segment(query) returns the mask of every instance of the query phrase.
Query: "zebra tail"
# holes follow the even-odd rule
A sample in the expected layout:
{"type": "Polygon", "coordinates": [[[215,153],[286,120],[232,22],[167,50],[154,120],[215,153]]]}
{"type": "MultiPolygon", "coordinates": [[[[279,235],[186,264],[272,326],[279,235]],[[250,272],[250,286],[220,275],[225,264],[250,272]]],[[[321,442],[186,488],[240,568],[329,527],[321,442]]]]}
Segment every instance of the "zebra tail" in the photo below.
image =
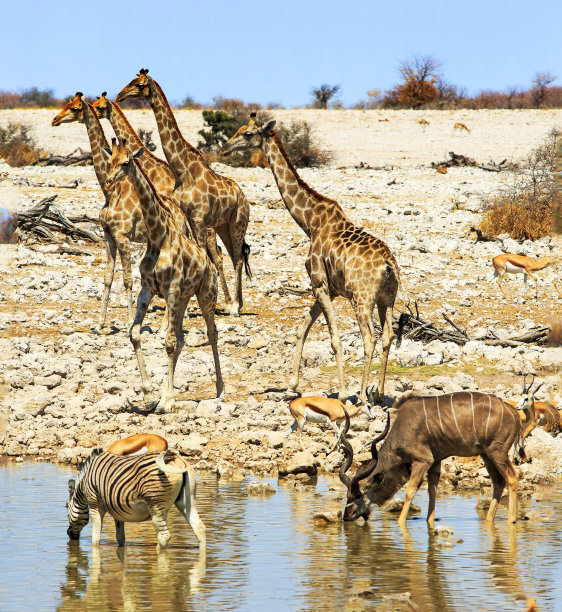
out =
{"type": "Polygon", "coordinates": [[[178,468],[174,466],[168,466],[165,462],[165,458],[170,458],[176,456],[175,454],[169,451],[165,451],[156,456],[155,462],[158,467],[162,472],[174,474],[182,474],[188,471],[188,465],[182,468],[178,468]]]}

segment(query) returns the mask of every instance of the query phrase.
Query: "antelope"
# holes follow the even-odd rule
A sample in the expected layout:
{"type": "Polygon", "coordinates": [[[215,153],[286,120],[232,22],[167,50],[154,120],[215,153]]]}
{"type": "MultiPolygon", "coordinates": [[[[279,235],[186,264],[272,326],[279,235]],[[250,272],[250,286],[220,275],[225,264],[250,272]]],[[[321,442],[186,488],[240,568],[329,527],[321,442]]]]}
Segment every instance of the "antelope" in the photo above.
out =
{"type": "MultiPolygon", "coordinates": [[[[340,441],[341,431],[339,427],[345,418],[344,409],[344,404],[337,399],[330,398],[319,396],[308,396],[296,398],[289,403],[289,409],[295,421],[285,432],[287,439],[293,431],[298,431],[298,440],[303,450],[306,450],[301,439],[303,429],[307,420],[313,423],[329,424],[333,428],[337,435],[336,444],[328,454],[330,454],[338,445],[340,441]]],[[[347,411],[350,417],[356,416],[363,409],[372,417],[371,406],[359,400],[357,404],[347,407],[347,411]]]]}
{"type": "Polygon", "coordinates": [[[418,122],[419,125],[425,130],[430,124],[431,123],[424,118],[421,118],[418,122]]]}
{"type": "Polygon", "coordinates": [[[109,447],[106,452],[121,456],[142,454],[149,452],[162,452],[168,450],[168,444],[166,440],[160,436],[155,434],[135,434],[113,442],[109,447]]]}
{"type": "Polygon", "coordinates": [[[437,396],[423,397],[405,395],[395,403],[393,411],[397,415],[390,429],[390,412],[384,432],[371,443],[372,460],[361,465],[352,478],[346,474],[353,460],[353,449],[346,438],[350,422],[345,408],[345,423],[341,437],[345,458],[339,472],[340,478],[348,490],[343,520],[350,521],[369,517],[371,504],[383,505],[407,482],[405,501],[397,523],[405,527],[409,506],[427,471],[429,499],[427,522],[431,529],[434,525],[436,490],[439,480],[442,460],[450,456],[481,456],[493,484],[493,496],[486,518],[487,522],[494,520],[500,498],[506,483],[509,491],[508,522],[515,523],[518,476],[509,458],[509,450],[516,443],[520,456],[524,455],[521,439],[521,421],[515,409],[497,396],[478,392],[459,392],[437,396]],[[375,445],[384,438],[379,452],[375,445]],[[364,488],[360,488],[360,481],[364,481],[364,488]]]}
{"type": "MultiPolygon", "coordinates": [[[[494,269],[494,274],[493,278],[498,278],[497,284],[506,299],[507,297],[501,285],[503,277],[506,273],[513,274],[523,274],[524,286],[524,296],[526,295],[527,279],[527,275],[534,279],[536,288],[535,299],[538,299],[538,279],[532,272],[540,271],[553,263],[552,259],[548,257],[535,260],[529,257],[515,254],[506,253],[493,257],[492,262],[494,269]]],[[[553,279],[553,285],[561,298],[562,294],[558,288],[556,281],[553,279]]]]}
{"type": "Polygon", "coordinates": [[[519,402],[506,400],[520,412],[521,418],[526,424],[525,428],[522,435],[523,439],[528,436],[533,429],[539,424],[545,423],[545,429],[554,432],[560,431],[562,425],[560,415],[556,408],[549,402],[539,402],[534,400],[534,396],[543,383],[539,384],[532,393],[531,388],[534,382],[534,378],[527,388],[524,377],[522,396],[519,402]]]}
{"type": "Polygon", "coordinates": [[[465,124],[461,122],[456,122],[455,121],[453,130],[465,131],[469,134],[471,130],[465,124]]]}

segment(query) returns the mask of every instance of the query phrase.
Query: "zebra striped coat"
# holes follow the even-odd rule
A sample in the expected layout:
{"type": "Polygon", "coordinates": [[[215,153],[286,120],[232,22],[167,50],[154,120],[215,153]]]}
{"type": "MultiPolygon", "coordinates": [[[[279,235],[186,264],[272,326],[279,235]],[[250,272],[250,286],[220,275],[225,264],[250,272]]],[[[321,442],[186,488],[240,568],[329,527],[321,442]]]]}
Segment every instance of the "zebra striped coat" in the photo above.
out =
{"type": "Polygon", "coordinates": [[[169,509],[175,504],[191,526],[201,547],[205,546],[205,527],[198,514],[195,501],[196,484],[194,471],[183,457],[172,451],[139,455],[118,456],[95,449],[79,470],[78,479],[69,481],[69,499],[67,503],[69,526],[67,533],[71,539],[78,539],[81,531],[92,518],[92,545],[99,545],[104,514],[109,513],[115,519],[116,535],[119,547],[125,544],[124,522],[140,522],[151,518],[158,535],[159,547],[166,548],[170,539],[166,520],[169,509]]]}

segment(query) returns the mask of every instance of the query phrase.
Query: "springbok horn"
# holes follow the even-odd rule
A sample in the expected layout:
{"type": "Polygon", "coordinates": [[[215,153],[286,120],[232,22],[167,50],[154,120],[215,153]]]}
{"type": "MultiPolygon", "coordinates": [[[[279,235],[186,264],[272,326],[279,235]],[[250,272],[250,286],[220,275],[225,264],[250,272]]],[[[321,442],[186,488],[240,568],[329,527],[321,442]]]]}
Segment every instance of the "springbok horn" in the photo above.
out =
{"type": "Polygon", "coordinates": [[[522,394],[525,394],[526,388],[526,375],[527,377],[526,373],[523,377],[523,385],[522,394]]]}
{"type": "Polygon", "coordinates": [[[341,432],[340,441],[344,452],[345,458],[344,462],[340,468],[339,475],[341,482],[350,490],[351,480],[346,473],[353,461],[353,449],[345,437],[349,429],[350,423],[349,415],[344,406],[345,425],[341,432]]]}
{"type": "Polygon", "coordinates": [[[534,396],[539,389],[540,389],[542,385],[543,387],[544,382],[543,382],[539,384],[536,389],[532,392],[531,397],[535,397],[534,396]]]}
{"type": "Polygon", "coordinates": [[[390,426],[390,414],[388,411],[387,416],[387,420],[385,428],[381,434],[372,441],[371,446],[372,460],[367,465],[364,470],[358,470],[351,482],[350,489],[355,492],[358,492],[360,481],[370,476],[376,467],[378,462],[378,452],[376,447],[377,443],[387,436],[390,426]]]}

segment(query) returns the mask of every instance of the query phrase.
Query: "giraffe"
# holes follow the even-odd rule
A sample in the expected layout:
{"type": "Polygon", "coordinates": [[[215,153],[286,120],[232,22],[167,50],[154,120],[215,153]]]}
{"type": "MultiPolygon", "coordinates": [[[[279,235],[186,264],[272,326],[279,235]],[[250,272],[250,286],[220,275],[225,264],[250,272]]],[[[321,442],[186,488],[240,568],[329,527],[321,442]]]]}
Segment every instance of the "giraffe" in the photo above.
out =
{"type": "Polygon", "coordinates": [[[214,172],[204,160],[199,151],[183,138],[169,104],[159,84],[150,77],[147,69],[141,69],[138,75],[120,91],[116,98],[117,102],[132,97],[145,97],[154,113],[166,159],[175,176],[176,199],[190,220],[197,243],[204,246],[206,227],[212,227],[218,233],[228,252],[234,266],[236,278],[234,296],[227,308],[229,314],[238,316],[243,305],[242,290],[242,267],[244,263],[248,276],[250,272],[248,264],[249,248],[244,241],[249,219],[249,203],[243,192],[235,182],[214,172]]]}
{"type": "Polygon", "coordinates": [[[169,411],[175,398],[174,385],[174,371],[183,346],[182,322],[186,308],[192,296],[196,296],[206,324],[208,338],[212,349],[215,367],[217,397],[221,396],[224,390],[217,345],[218,335],[214,320],[217,296],[217,272],[208,255],[206,249],[187,237],[177,225],[171,210],[175,205],[172,200],[165,201],[157,192],[137,161],[146,153],[144,147],[131,154],[127,153],[126,146],[112,139],[112,150],[105,150],[110,159],[110,168],[106,185],[107,189],[123,175],[129,176],[138,195],[147,231],[147,248],[140,264],[141,288],[137,302],[137,310],[130,334],[130,339],[135,351],[141,377],[145,404],[148,410],[169,411]],[[168,323],[165,345],[168,358],[168,379],[160,400],[154,400],[141,346],[141,326],[154,294],[166,299],[168,323]]]}
{"type": "Polygon", "coordinates": [[[105,198],[105,204],[98,216],[103,230],[106,247],[106,267],[104,277],[104,288],[101,313],[96,332],[101,332],[105,324],[109,297],[114,275],[117,251],[119,251],[123,275],[123,281],[127,294],[129,323],[133,321],[134,309],[133,305],[130,248],[130,241],[146,243],[146,232],[138,199],[129,178],[125,177],[116,183],[110,192],[106,187],[106,183],[109,164],[103,152],[104,147],[108,146],[101,124],[91,105],[85,101],[81,92],[77,92],[72,100],[68,102],[52,121],[52,127],[64,123],[77,121],[86,125],[91,147],[95,173],[105,198]]]}
{"type": "Polygon", "coordinates": [[[367,400],[367,386],[375,339],[372,314],[376,304],[382,329],[382,347],[377,394],[370,393],[369,402],[382,402],[388,356],[394,335],[392,324],[392,311],[400,281],[398,265],[386,244],[352,223],[337,202],[319,194],[300,177],[279,138],[273,130],[276,121],[270,121],[264,126],[256,124],[253,112],[248,125],[241,128],[223,147],[221,153],[261,148],[267,159],[286,207],[296,222],[310,239],[310,247],[306,265],[315,299],[314,303],[297,332],[296,354],[293,373],[289,383],[289,391],[295,391],[298,385],[303,346],[310,329],[322,311],[326,319],[337,364],[340,401],[345,400],[341,342],[338,331],[332,300],[339,296],[347,298],[353,307],[363,340],[364,356],[361,397],[367,400]]]}
{"type": "MultiPolygon", "coordinates": [[[[140,138],[117,103],[107,99],[107,92],[103,92],[99,98],[92,105],[100,119],[106,119],[110,122],[117,137],[121,142],[127,142],[127,151],[132,152],[144,146],[140,138]]],[[[146,175],[159,193],[174,198],[175,178],[173,172],[166,162],[154,155],[146,149],[144,154],[138,161],[146,175]]],[[[222,265],[222,256],[216,242],[216,232],[208,226],[207,231],[207,248],[217,268],[226,303],[230,304],[231,300],[222,265]]]]}

